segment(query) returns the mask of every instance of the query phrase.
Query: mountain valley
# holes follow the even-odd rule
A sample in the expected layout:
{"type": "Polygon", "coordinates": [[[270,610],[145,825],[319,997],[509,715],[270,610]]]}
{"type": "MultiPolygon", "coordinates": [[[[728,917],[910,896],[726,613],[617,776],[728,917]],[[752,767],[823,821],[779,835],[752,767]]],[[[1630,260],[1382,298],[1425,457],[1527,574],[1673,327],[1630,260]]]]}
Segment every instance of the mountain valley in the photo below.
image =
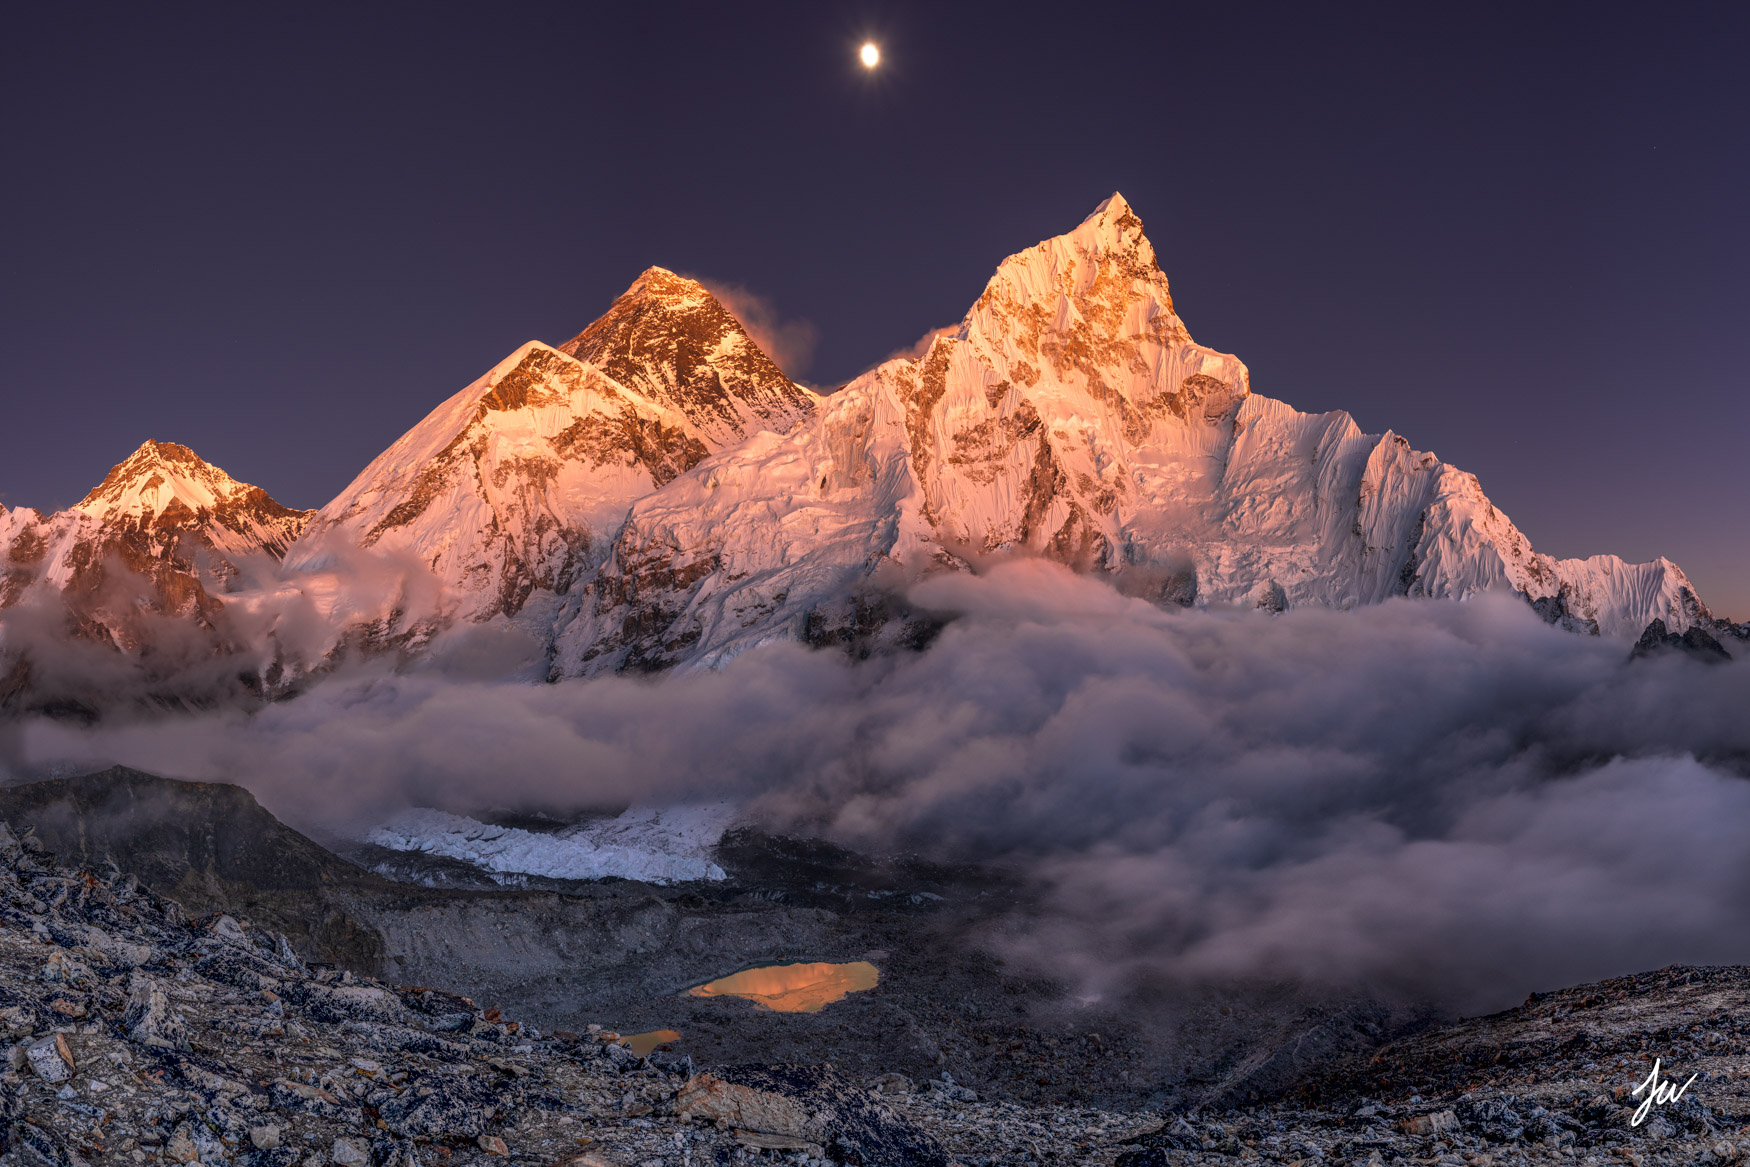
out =
{"type": "Polygon", "coordinates": [[[0,1167],[101,1163],[370,1167],[522,1161],[576,1167],[749,1163],[1129,1167],[1225,1163],[1739,1163],[1750,1128],[1737,868],[1672,869],[1672,855],[1732,853],[1750,761],[1741,710],[1750,628],[1711,610],[1676,563],[1542,555],[1467,473],[1341,412],[1309,414],[1256,392],[1242,360],[1193,342],[1136,211],[1116,193],[1073,229],[1004,259],[959,325],[829,391],[793,381],[703,283],[654,266],[568,342],[529,341],[432,408],[320,509],[294,510],[170,441],[147,440],[69,510],[0,509],[0,1015],[11,1049],[0,1079],[0,1167]],[[862,979],[810,1012],[700,989],[734,975],[830,964],[862,979]],[[1626,1092],[1659,1055],[1702,1077],[1694,1096],[1643,1127],[1626,1092]]]}

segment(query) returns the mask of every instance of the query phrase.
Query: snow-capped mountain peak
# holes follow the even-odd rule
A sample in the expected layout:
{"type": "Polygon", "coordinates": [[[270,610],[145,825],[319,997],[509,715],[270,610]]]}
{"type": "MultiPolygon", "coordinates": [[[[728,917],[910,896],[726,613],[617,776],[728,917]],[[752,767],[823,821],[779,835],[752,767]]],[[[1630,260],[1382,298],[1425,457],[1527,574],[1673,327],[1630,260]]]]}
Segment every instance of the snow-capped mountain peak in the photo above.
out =
{"type": "Polygon", "coordinates": [[[277,503],[262,488],[238,481],[184,445],[148,440],[118,466],[74,508],[113,532],[130,529],[153,534],[158,540],[190,536],[226,557],[265,553],[277,558],[283,555],[312,512],[294,510],[277,503]]]}
{"type": "Polygon", "coordinates": [[[814,411],[819,399],[813,392],[792,382],[748,335],[739,320],[700,283],[657,266],[643,272],[603,316],[558,349],[596,366],[616,381],[684,415],[713,449],[733,445],[760,431],[783,432],[814,411]]]}
{"type": "Polygon", "coordinates": [[[763,431],[790,428],[814,412],[817,395],[791,382],[751,340],[739,322],[698,282],[654,266],[643,273],[600,319],[558,349],[532,340],[440,406],[388,448],[319,513],[287,561],[294,569],[320,569],[329,562],[334,542],[412,554],[442,583],[449,613],[474,620],[517,615],[538,592],[558,597],[598,566],[632,503],[717,452],[763,431]]]}
{"type": "Polygon", "coordinates": [[[223,637],[214,629],[223,605],[217,596],[237,584],[246,560],[282,557],[312,513],[283,507],[260,488],[236,480],[183,445],[149,440],[115,468],[75,507],[46,516],[28,510],[0,511],[0,610],[37,598],[64,603],[73,635],[127,649],[145,645],[154,634],[152,616],[169,616],[191,621],[216,652],[223,637]]]}
{"type": "Polygon", "coordinates": [[[1170,476],[1182,487],[1188,476],[1206,479],[1217,469],[1211,458],[1229,437],[1236,403],[1250,393],[1248,371],[1237,358],[1195,345],[1174,310],[1168,282],[1140,220],[1116,192],[1073,230],[1004,259],[955,336],[943,338],[912,370],[919,391],[908,399],[912,453],[930,522],[943,543],[980,552],[1027,548],[1082,565],[1118,567],[1127,519],[1144,507],[1157,468],[1171,463],[1170,476]]]}
{"type": "Polygon", "coordinates": [[[471,620],[518,613],[538,589],[560,594],[596,562],[629,503],[705,457],[709,451],[683,416],[619,384],[597,367],[533,340],[440,405],[369,464],[347,488],[318,513],[286,562],[293,570],[324,570],[338,547],[366,548],[416,559],[432,572],[446,595],[438,608],[471,620]]]}
{"type": "Polygon", "coordinates": [[[1542,556],[1467,474],[1391,432],[1365,434],[1344,411],[1310,415],[1254,391],[1244,362],[1193,342],[1138,214],[1116,193],[1071,230],[1003,259],[957,329],[936,337],[921,357],[888,360],[826,397],[791,382],[705,285],[658,266],[645,270],[596,322],[558,348],[532,341],[429,412],[309,521],[174,444],[147,442],[75,508],[49,517],[0,509],[0,607],[49,590],[67,598],[76,620],[129,644],[140,602],[121,577],[146,576],[155,589],[145,606],[221,626],[223,610],[256,611],[250,626],[270,627],[273,611],[314,609],[323,623],[296,654],[269,644],[264,685],[350,645],[413,652],[450,622],[512,619],[546,649],[549,677],[720,663],[762,641],[793,638],[854,648],[923,642],[932,629],[904,600],[910,580],[1011,555],[1051,557],[1163,605],[1350,608],[1399,597],[1462,598],[1493,589],[1518,592],[1551,623],[1631,641],[1656,618],[1673,632],[1716,622],[1676,565],[1542,556]],[[283,549],[295,534],[271,603],[239,584],[236,556],[283,549]]]}
{"type": "Polygon", "coordinates": [[[1138,436],[1147,423],[1130,412],[1145,409],[1163,390],[1176,393],[1180,384],[1161,385],[1161,357],[1175,346],[1189,344],[1190,336],[1174,311],[1169,285],[1141,222],[1120,194],[1115,193],[1074,230],[1004,259],[967,316],[961,333],[999,373],[1030,389],[1041,381],[1080,388],[1101,408],[1116,411],[1119,424],[1138,436]]]}
{"type": "Polygon", "coordinates": [[[887,618],[874,590],[991,554],[1038,554],[1115,577],[1161,604],[1354,607],[1401,595],[1460,598],[1497,587],[1521,592],[1552,622],[1628,638],[1656,617],[1682,628],[1708,615],[1679,571],[1663,561],[1633,566],[1611,557],[1561,562],[1539,554],[1468,476],[1392,433],[1364,434],[1344,412],[1311,416],[1254,393],[1242,361],[1192,342],[1138,215],[1117,193],[1071,231],[1004,259],[957,331],[937,338],[920,358],[891,360],[851,382],[785,438],[765,435],[719,455],[637,502],[590,592],[562,617],[553,670],[556,675],[723,660],[764,639],[800,636],[816,643],[865,643],[887,618]]]}

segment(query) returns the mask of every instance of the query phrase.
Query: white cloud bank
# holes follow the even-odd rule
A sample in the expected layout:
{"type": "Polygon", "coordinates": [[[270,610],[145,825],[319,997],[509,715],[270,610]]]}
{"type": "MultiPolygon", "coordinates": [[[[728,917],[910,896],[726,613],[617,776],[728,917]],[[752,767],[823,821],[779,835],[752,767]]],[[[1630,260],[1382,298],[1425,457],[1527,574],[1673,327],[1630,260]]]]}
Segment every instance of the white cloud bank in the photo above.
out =
{"type": "Polygon", "coordinates": [[[914,602],[956,616],[927,652],[850,665],[841,656],[785,644],[743,654],[721,672],[534,685],[424,674],[350,673],[250,716],[227,714],[81,728],[38,720],[13,727],[4,753],[17,767],[120,762],[172,776],[239,781],[293,824],[362,830],[417,805],[461,814],[488,805],[559,811],[731,800],[767,827],[825,835],[850,845],[1008,864],[1035,884],[1043,913],[1005,930],[1007,949],[1100,991],[1139,979],[1277,977],[1429,996],[1463,1009],[1511,1004],[1526,992],[1670,962],[1750,962],[1750,663],[1708,667],[1680,658],[1625,663],[1623,646],[1551,630],[1510,597],[1462,603],[1398,601],[1354,612],[1163,611],[1044,562],[1017,562],[919,585],[914,602]]]}

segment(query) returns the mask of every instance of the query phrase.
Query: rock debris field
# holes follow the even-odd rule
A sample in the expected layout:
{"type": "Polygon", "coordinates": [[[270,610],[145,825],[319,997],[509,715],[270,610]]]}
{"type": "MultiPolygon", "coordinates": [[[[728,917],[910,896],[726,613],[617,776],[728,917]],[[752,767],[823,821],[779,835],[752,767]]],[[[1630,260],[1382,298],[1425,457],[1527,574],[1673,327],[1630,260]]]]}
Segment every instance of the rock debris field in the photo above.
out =
{"type": "Polygon", "coordinates": [[[832,1162],[874,1167],[1019,1164],[1289,1164],[1736,1163],[1749,1134],[1750,975],[1741,969],[1676,969],[1538,996],[1516,1011],[1420,1033],[1301,1084],[1291,1096],[1243,1109],[1166,1115],[984,1100],[946,1075],[924,1082],[893,1073],[859,1080],[828,1065],[701,1066],[664,1048],[639,1058],[607,1032],[542,1032],[439,988],[391,985],[299,959],[284,938],[223,914],[195,920],[124,872],[58,868],[36,839],[0,827],[0,1024],[7,1037],[7,1065],[0,1077],[0,1164],[63,1167],[102,1163],[378,1167],[516,1162],[575,1166],[832,1162]],[[1683,1096],[1631,1127],[1632,1088],[1661,1056],[1674,1083],[1699,1075],[1683,1096]]]}

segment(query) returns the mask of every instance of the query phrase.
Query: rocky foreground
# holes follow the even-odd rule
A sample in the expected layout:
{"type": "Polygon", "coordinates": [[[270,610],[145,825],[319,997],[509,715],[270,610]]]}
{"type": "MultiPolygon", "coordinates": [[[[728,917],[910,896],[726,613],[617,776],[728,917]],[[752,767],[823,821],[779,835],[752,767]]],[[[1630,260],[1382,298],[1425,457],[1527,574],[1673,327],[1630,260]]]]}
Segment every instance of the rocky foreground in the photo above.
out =
{"type": "Polygon", "coordinates": [[[1539,996],[1515,1011],[1426,1032],[1303,1083],[1294,1096],[1242,1109],[1161,1115],[984,1100],[946,1076],[922,1083],[892,1073],[861,1081],[830,1066],[700,1066],[663,1048],[639,1058],[611,1032],[543,1033],[441,989],[395,986],[298,959],[285,939],[224,915],[195,920],[115,867],[101,873],[58,868],[37,841],[0,828],[0,1021],[10,1041],[0,1084],[0,1164],[170,1163],[392,1167],[516,1161],[577,1166],[778,1162],[892,1165],[1294,1163],[1738,1163],[1750,1113],[1750,970],[1675,969],[1539,996]],[[1653,1107],[1637,1127],[1633,1091],[1657,1057],[1674,1087],[1698,1075],[1679,1100],[1653,1107]]]}

